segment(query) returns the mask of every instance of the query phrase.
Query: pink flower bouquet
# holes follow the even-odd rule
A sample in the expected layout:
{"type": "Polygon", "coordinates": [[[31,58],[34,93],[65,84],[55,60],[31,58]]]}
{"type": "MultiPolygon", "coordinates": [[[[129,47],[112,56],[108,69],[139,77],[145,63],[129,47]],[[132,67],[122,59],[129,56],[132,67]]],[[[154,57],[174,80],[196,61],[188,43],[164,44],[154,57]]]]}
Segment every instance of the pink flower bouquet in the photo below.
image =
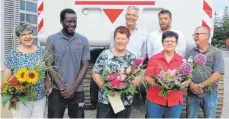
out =
{"type": "Polygon", "coordinates": [[[176,70],[177,69],[169,70],[165,71],[161,69],[160,73],[152,77],[156,79],[156,83],[162,87],[162,89],[160,93],[161,96],[166,97],[168,95],[169,91],[176,90],[182,90],[186,87],[183,86],[183,83],[189,79],[191,79],[192,69],[192,65],[190,63],[184,62],[180,67],[180,68],[176,70]]]}

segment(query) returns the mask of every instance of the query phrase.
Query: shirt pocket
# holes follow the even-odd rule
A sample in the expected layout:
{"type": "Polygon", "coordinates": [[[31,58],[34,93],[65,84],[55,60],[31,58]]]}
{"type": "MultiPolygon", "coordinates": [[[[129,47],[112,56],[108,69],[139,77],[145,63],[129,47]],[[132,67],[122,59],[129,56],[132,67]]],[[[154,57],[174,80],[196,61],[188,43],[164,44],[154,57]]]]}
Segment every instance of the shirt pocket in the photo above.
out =
{"type": "Polygon", "coordinates": [[[70,50],[74,59],[82,60],[83,52],[83,44],[81,43],[72,43],[70,46],[70,50]]]}

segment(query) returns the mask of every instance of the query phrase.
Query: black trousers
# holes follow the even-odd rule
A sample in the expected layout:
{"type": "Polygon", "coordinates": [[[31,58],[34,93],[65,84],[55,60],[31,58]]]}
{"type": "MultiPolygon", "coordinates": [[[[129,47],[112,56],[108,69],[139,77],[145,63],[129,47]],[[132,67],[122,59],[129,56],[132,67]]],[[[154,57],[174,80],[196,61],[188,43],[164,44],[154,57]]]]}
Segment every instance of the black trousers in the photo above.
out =
{"type": "Polygon", "coordinates": [[[97,109],[96,119],[97,118],[130,118],[131,110],[131,106],[125,106],[125,110],[122,111],[116,114],[114,112],[110,104],[103,104],[98,102],[97,109]]]}
{"type": "Polygon", "coordinates": [[[91,104],[96,106],[98,101],[98,95],[99,87],[98,86],[93,79],[91,79],[90,84],[90,96],[91,104]]]}
{"type": "Polygon", "coordinates": [[[65,99],[65,98],[61,96],[60,91],[61,90],[53,89],[48,98],[48,118],[63,118],[66,106],[67,108],[68,106],[68,114],[70,118],[84,118],[84,92],[75,92],[75,94],[73,98],[71,99],[65,99]]]}

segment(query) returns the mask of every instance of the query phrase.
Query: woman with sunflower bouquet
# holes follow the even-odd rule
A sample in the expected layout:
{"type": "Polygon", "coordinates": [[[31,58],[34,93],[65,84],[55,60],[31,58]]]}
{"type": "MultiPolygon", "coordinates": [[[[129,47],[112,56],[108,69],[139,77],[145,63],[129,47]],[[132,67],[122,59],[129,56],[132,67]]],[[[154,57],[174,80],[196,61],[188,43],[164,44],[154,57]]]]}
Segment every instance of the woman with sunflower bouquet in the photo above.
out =
{"type": "Polygon", "coordinates": [[[33,27],[29,24],[25,23],[20,23],[20,25],[16,27],[16,35],[20,41],[20,46],[15,49],[11,51],[5,59],[4,78],[4,82],[2,88],[2,96],[4,97],[3,102],[5,101],[5,103],[9,101],[11,111],[14,118],[44,118],[46,101],[45,93],[46,95],[45,86],[45,68],[43,56],[44,56],[44,51],[40,48],[33,45],[34,37],[33,27]],[[6,101],[6,94],[9,98],[6,101]]]}

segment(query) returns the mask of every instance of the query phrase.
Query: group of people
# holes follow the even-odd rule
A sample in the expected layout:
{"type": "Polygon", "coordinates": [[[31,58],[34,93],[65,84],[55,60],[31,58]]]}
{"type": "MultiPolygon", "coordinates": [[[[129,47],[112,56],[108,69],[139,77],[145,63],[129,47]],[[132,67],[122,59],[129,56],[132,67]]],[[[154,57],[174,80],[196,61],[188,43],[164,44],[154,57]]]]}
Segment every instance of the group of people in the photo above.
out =
{"type": "MultiPolygon", "coordinates": [[[[96,118],[129,118],[131,113],[131,106],[133,102],[133,95],[127,94],[122,95],[121,98],[126,109],[116,114],[115,114],[103,89],[104,83],[101,77],[103,71],[106,66],[112,69],[124,70],[132,66],[135,59],[144,57],[148,57],[149,61],[145,73],[145,80],[148,85],[146,100],[147,104],[147,114],[149,118],[179,118],[183,107],[183,100],[186,98],[187,108],[187,118],[196,118],[201,107],[204,113],[204,118],[215,118],[217,102],[217,92],[218,82],[222,77],[224,73],[224,63],[222,54],[220,50],[212,46],[208,42],[210,38],[210,32],[207,28],[200,26],[195,29],[193,36],[196,46],[192,49],[187,51],[185,39],[183,33],[171,27],[172,15],[169,10],[163,10],[158,13],[160,29],[149,34],[136,23],[139,16],[139,9],[134,6],[129,6],[125,14],[126,24],[115,29],[111,40],[110,48],[103,51],[98,57],[92,70],[92,78],[99,87],[98,96],[97,111],[96,118]],[[159,73],[159,70],[151,67],[158,67],[159,64],[165,71],[179,68],[183,62],[183,59],[187,59],[191,56],[194,57],[199,54],[208,55],[207,60],[206,67],[201,67],[200,72],[193,72],[191,79],[182,84],[188,88],[186,97],[183,97],[183,90],[177,91],[170,91],[167,97],[163,97],[159,95],[161,88],[151,76],[159,73]],[[212,73],[202,74],[210,68],[212,73]],[[209,85],[212,88],[209,90],[209,85]]],[[[4,78],[9,79],[20,67],[31,67],[36,63],[36,59],[43,56],[48,57],[46,64],[52,68],[47,73],[47,78],[38,82],[33,86],[36,86],[35,90],[38,95],[35,100],[30,100],[24,105],[18,102],[18,109],[12,109],[13,117],[30,118],[38,117],[43,118],[45,113],[46,98],[45,97],[45,90],[48,97],[48,118],[63,118],[66,106],[68,109],[68,114],[70,118],[84,118],[84,92],[82,82],[86,73],[90,58],[90,50],[87,38],[75,32],[77,24],[77,16],[74,10],[70,9],[63,9],[60,14],[60,20],[63,27],[61,31],[53,35],[49,36],[46,42],[46,53],[38,47],[33,45],[34,36],[31,25],[24,23],[20,24],[16,29],[16,34],[20,42],[20,46],[9,53],[5,60],[4,78]],[[50,85],[50,79],[52,83],[50,85]]],[[[132,82],[136,87],[140,85],[141,81],[136,78],[132,82]]]]}

